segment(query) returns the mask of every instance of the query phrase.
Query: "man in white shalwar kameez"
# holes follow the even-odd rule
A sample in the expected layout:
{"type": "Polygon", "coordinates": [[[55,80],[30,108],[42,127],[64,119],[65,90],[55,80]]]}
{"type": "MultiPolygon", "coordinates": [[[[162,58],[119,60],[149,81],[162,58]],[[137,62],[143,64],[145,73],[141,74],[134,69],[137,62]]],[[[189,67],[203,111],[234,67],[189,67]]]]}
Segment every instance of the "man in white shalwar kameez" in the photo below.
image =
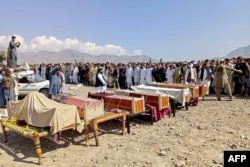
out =
{"type": "Polygon", "coordinates": [[[140,70],[140,84],[145,84],[146,82],[146,67],[144,64],[140,70]]]}
{"type": "Polygon", "coordinates": [[[126,75],[126,81],[128,89],[131,89],[132,83],[133,70],[130,63],[129,65],[128,63],[128,66],[126,70],[125,77],[126,75]]]}
{"type": "Polygon", "coordinates": [[[73,83],[78,84],[79,83],[78,80],[78,76],[79,70],[77,66],[74,66],[73,73],[73,83]]]}
{"type": "Polygon", "coordinates": [[[41,66],[41,77],[45,79],[46,79],[46,67],[43,63],[41,66]]]}
{"type": "Polygon", "coordinates": [[[151,65],[148,65],[147,69],[146,67],[146,83],[150,83],[148,84],[152,83],[152,73],[153,67],[152,69],[151,65]]]}
{"type": "Polygon", "coordinates": [[[170,65],[166,72],[166,78],[168,83],[173,83],[174,79],[175,69],[174,70],[172,65],[170,65]]]}
{"type": "Polygon", "coordinates": [[[137,64],[133,71],[134,81],[135,86],[139,85],[140,79],[140,72],[141,72],[139,67],[137,64]]]}
{"type": "Polygon", "coordinates": [[[209,63],[207,62],[206,61],[201,69],[200,75],[199,77],[201,81],[201,85],[207,85],[207,94],[209,94],[209,89],[211,81],[211,75],[210,75],[212,72],[210,66],[209,68],[209,63]]]}

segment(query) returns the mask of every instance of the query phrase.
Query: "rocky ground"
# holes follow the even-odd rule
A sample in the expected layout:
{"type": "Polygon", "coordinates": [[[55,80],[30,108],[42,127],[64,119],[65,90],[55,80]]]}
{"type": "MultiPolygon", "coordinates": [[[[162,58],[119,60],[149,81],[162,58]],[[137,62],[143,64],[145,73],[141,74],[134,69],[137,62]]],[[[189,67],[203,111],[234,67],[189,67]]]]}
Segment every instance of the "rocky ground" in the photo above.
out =
{"type": "MultiPolygon", "coordinates": [[[[133,119],[132,124],[131,133],[124,136],[121,135],[120,125],[119,121],[112,121],[104,123],[100,125],[100,146],[96,148],[94,139],[92,133],[90,140],[90,147],[85,147],[84,136],[72,130],[63,132],[63,137],[60,143],[56,144],[47,139],[42,139],[41,141],[43,152],[43,166],[88,167],[137,167],[187,167],[223,167],[223,150],[250,150],[250,100],[246,98],[238,98],[233,101],[229,101],[225,96],[222,101],[215,101],[215,96],[207,96],[204,101],[200,100],[198,107],[189,107],[188,111],[183,109],[178,111],[175,117],[165,118],[151,125],[149,122],[138,119],[133,119]]],[[[0,166],[7,167],[12,167],[23,166],[28,167],[37,165],[37,159],[33,142],[30,140],[11,131],[8,134],[9,141],[6,143],[2,142],[2,135],[0,138],[0,166]]],[[[85,87],[78,90],[70,90],[80,95],[87,96],[87,92],[96,92],[95,88],[91,87],[85,87]]]]}

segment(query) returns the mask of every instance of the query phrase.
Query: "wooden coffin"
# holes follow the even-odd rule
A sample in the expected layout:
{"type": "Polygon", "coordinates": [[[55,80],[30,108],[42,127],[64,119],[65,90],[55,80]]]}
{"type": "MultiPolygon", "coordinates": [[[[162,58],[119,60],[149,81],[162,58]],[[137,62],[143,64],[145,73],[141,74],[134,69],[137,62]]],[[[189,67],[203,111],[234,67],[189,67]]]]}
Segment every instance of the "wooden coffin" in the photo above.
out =
{"type": "Polygon", "coordinates": [[[208,91],[207,85],[200,85],[199,88],[199,96],[205,97],[203,96],[207,95],[208,91]]]}
{"type": "Polygon", "coordinates": [[[109,96],[105,96],[104,99],[104,104],[105,110],[108,109],[118,109],[126,111],[133,114],[133,113],[137,113],[144,112],[145,110],[145,104],[144,99],[143,97],[137,98],[138,97],[133,97],[118,95],[113,95],[109,96]]]}
{"type": "Polygon", "coordinates": [[[160,111],[161,110],[169,107],[169,96],[165,94],[154,94],[150,93],[140,92],[125,90],[116,90],[116,92],[115,93],[119,95],[125,95],[133,97],[144,97],[144,99],[145,103],[146,103],[153,106],[158,107],[156,108],[160,111]]]}
{"type": "Polygon", "coordinates": [[[85,119],[87,120],[91,120],[97,117],[104,115],[104,104],[99,100],[89,98],[74,96],[70,96],[72,97],[68,97],[65,101],[65,105],[66,104],[76,105],[79,113],[80,117],[85,119]]]}
{"type": "Polygon", "coordinates": [[[98,93],[90,93],[89,91],[88,96],[90,98],[92,98],[100,100],[104,98],[105,96],[109,96],[114,94],[112,93],[108,93],[104,92],[98,93]]]}
{"type": "Polygon", "coordinates": [[[158,83],[157,85],[158,87],[173,88],[183,89],[184,88],[189,88],[192,96],[192,97],[196,98],[194,97],[199,97],[200,95],[199,90],[199,86],[195,85],[182,84],[174,83],[168,84],[170,83],[158,83]]]}

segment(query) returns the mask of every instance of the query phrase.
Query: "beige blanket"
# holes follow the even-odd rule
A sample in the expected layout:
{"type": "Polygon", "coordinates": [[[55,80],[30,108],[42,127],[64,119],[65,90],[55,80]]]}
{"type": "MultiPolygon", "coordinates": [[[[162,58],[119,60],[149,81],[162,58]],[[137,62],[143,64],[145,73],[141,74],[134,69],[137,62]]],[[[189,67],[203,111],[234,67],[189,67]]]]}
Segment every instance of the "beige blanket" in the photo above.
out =
{"type": "Polygon", "coordinates": [[[7,110],[9,115],[9,117],[13,117],[18,119],[19,120],[25,120],[27,124],[38,127],[50,127],[50,130],[52,135],[58,132],[63,130],[63,129],[73,125],[73,128],[78,130],[80,133],[83,129],[83,125],[84,126],[81,121],[78,112],[77,107],[73,105],[62,104],[49,99],[41,93],[35,92],[27,95],[23,100],[16,102],[8,102],[7,106],[7,110]]]}

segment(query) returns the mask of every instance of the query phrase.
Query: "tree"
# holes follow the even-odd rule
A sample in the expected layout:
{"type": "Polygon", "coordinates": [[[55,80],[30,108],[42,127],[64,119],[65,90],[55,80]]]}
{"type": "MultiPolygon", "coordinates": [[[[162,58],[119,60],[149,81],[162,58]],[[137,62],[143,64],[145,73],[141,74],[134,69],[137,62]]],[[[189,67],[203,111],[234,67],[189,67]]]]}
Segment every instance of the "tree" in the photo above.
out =
{"type": "Polygon", "coordinates": [[[6,61],[6,52],[4,51],[0,51],[0,63],[2,63],[5,59],[6,61]]]}

